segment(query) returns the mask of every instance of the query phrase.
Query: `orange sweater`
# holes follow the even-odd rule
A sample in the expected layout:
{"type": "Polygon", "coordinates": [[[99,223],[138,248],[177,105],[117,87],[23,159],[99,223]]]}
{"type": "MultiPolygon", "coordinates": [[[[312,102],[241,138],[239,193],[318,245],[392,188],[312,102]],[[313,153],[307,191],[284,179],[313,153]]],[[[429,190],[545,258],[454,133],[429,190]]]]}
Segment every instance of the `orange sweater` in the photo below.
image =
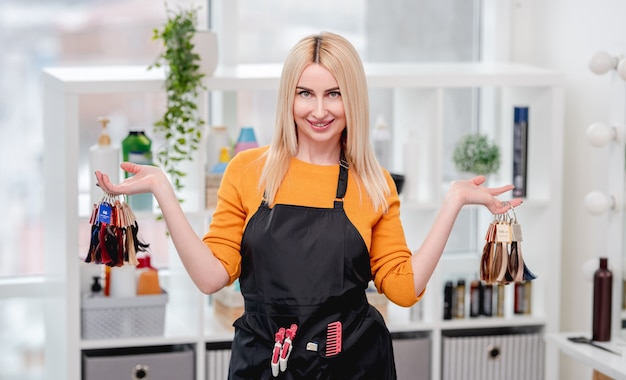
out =
{"type": "MultiPolygon", "coordinates": [[[[369,251],[373,280],[378,290],[383,293],[393,302],[401,306],[411,306],[421,298],[415,295],[411,262],[411,251],[408,249],[399,215],[400,201],[391,176],[386,172],[387,180],[393,192],[388,196],[389,210],[386,214],[379,210],[374,211],[366,199],[365,189],[360,189],[354,175],[349,171],[347,191],[344,201],[344,209],[349,219],[359,231],[369,251]]],[[[262,200],[262,189],[258,189],[258,182],[264,161],[258,159],[268,147],[263,147],[240,152],[232,159],[227,168],[218,191],[218,201],[209,229],[203,240],[225,267],[230,277],[231,284],[239,276],[241,268],[240,243],[246,224],[258,208],[262,200]]],[[[289,169],[275,198],[276,203],[329,208],[333,207],[340,165],[324,166],[315,165],[293,158],[289,169]]]]}

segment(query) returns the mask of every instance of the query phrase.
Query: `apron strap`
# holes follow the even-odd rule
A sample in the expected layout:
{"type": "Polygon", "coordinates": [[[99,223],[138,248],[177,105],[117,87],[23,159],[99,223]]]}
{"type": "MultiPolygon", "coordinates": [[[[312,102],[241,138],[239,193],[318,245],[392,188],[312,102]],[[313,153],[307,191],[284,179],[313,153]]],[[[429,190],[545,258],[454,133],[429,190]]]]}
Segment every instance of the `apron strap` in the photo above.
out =
{"type": "Polygon", "coordinates": [[[340,171],[339,175],[336,196],[336,202],[340,200],[342,202],[346,192],[347,187],[348,175],[349,164],[345,157],[343,150],[341,152],[339,166],[340,164],[340,171]]]}

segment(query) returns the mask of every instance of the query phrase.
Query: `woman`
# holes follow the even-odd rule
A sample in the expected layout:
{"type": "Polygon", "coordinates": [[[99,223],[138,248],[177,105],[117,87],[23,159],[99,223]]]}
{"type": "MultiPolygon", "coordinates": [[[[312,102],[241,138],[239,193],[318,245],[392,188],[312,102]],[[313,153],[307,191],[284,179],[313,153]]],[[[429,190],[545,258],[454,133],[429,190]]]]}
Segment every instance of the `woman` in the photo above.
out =
{"type": "Polygon", "coordinates": [[[366,79],[358,53],[347,40],[330,32],[302,38],[285,60],[279,91],[276,124],[273,140],[269,146],[239,152],[229,164],[218,193],[218,203],[208,232],[201,241],[187,222],[172,188],[163,172],[155,167],[123,163],[121,168],[135,175],[115,186],[100,172],[96,173],[100,187],[112,194],[154,193],[176,248],[190,276],[201,291],[210,294],[239,279],[245,302],[245,314],[236,321],[229,377],[233,379],[263,379],[275,377],[286,379],[394,379],[396,375],[390,335],[380,314],[366,302],[365,290],[370,279],[393,303],[409,307],[420,299],[443,251],[458,213],[465,204],[485,205],[492,213],[502,213],[522,202],[518,198],[505,203],[494,197],[511,190],[512,186],[483,188],[484,177],[454,182],[447,193],[431,230],[419,249],[412,253],[407,246],[399,215],[399,198],[391,176],[377,162],[369,142],[369,115],[366,79]]]}

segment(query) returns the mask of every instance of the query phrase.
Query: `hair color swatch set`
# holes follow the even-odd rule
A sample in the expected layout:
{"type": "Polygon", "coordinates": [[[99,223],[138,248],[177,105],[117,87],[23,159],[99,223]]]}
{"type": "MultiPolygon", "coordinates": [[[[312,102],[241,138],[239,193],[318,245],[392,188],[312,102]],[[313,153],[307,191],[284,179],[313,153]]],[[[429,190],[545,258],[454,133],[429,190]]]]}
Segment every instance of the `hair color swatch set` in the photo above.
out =
{"type": "Polygon", "coordinates": [[[487,231],[480,266],[480,279],[489,284],[500,284],[519,283],[525,281],[531,281],[537,277],[529,270],[524,261],[521,248],[522,236],[521,227],[518,223],[517,218],[512,208],[513,218],[508,213],[496,214],[494,219],[490,224],[487,231]]]}
{"type": "Polygon", "coordinates": [[[105,193],[100,202],[94,204],[90,220],[91,228],[91,236],[89,248],[85,261],[89,263],[102,264],[112,267],[117,267],[125,264],[138,265],[137,253],[146,251],[149,245],[141,241],[138,236],[139,227],[134,214],[129,205],[118,197],[110,194],[105,193]]]}

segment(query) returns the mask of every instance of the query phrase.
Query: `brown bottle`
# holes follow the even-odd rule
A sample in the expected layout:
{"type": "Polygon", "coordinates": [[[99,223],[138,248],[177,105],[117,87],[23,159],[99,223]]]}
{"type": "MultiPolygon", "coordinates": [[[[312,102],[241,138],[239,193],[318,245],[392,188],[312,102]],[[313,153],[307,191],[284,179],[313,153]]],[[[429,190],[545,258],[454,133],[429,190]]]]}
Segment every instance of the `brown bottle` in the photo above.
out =
{"type": "Polygon", "coordinates": [[[444,289],[444,300],[443,319],[448,320],[452,319],[453,315],[453,302],[454,287],[452,281],[446,281],[444,289]]]}
{"type": "Polygon", "coordinates": [[[470,317],[478,317],[482,312],[482,292],[480,287],[481,283],[478,279],[476,279],[470,282],[470,317]]]}
{"type": "Polygon", "coordinates": [[[594,275],[593,315],[593,323],[592,340],[601,342],[610,341],[611,335],[612,286],[612,282],[613,278],[612,273],[608,268],[608,259],[605,257],[600,257],[600,266],[596,271],[594,275]]]}

